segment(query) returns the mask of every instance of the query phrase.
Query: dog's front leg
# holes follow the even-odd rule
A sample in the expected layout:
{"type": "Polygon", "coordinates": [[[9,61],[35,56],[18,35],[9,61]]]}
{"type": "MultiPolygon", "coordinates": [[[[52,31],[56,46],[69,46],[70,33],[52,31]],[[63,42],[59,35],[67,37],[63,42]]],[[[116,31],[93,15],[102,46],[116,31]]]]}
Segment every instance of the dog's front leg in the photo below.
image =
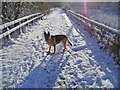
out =
{"type": "Polygon", "coordinates": [[[49,46],[49,50],[48,53],[50,53],[51,47],[52,46],[49,46]]]}
{"type": "Polygon", "coordinates": [[[56,45],[54,45],[54,55],[56,51],[56,45]]]}

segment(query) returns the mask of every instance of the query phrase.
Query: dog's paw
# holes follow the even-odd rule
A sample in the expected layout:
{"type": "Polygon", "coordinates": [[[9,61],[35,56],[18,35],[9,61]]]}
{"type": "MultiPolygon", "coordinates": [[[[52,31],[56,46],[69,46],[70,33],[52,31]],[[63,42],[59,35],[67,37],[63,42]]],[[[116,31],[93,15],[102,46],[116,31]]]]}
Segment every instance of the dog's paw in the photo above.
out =
{"type": "Polygon", "coordinates": [[[65,49],[63,49],[63,52],[65,52],[65,49]]]}
{"type": "Polygon", "coordinates": [[[46,53],[51,53],[49,51],[46,53]]]}
{"type": "Polygon", "coordinates": [[[47,54],[48,55],[51,53],[48,51],[47,54]]]}
{"type": "Polygon", "coordinates": [[[52,55],[56,53],[51,53],[51,55],[52,55]]]}

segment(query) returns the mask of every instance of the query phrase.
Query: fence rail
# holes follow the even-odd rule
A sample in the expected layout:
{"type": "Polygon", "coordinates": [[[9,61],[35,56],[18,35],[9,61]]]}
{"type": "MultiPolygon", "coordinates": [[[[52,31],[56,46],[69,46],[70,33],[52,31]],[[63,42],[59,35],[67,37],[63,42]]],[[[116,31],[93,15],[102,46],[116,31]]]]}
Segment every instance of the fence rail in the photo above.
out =
{"type": "Polygon", "coordinates": [[[2,25],[0,25],[0,30],[3,31],[3,29],[7,28],[7,30],[5,30],[7,31],[1,34],[0,35],[0,39],[1,39],[6,36],[11,34],[11,33],[24,26],[29,23],[42,17],[44,14],[37,13],[27,16],[24,17],[10,22],[6,23],[2,25]],[[16,24],[18,23],[20,24],[16,26],[11,29],[8,28],[9,27],[16,24]]]}
{"type": "Polygon", "coordinates": [[[86,27],[85,28],[87,27],[87,29],[91,36],[95,36],[97,38],[98,42],[101,47],[99,47],[109,51],[109,54],[112,55],[117,62],[118,63],[120,64],[119,62],[120,56],[120,52],[119,54],[120,48],[120,30],[115,29],[103,24],[96,21],[90,19],[80,14],[74,12],[70,10],[68,10],[67,13],[79,21],[83,23],[82,24],[86,27]]]}
{"type": "MultiPolygon", "coordinates": [[[[2,84],[1,85],[2,88],[13,88],[18,87],[18,88],[24,83],[25,79],[29,74],[35,66],[34,67],[34,63],[33,59],[32,61],[29,56],[28,58],[27,56],[28,59],[29,57],[28,61],[24,60],[24,57],[21,57],[21,58],[17,60],[16,59],[8,60],[4,60],[2,57],[0,60],[2,67],[3,68],[0,68],[2,72],[2,74],[1,74],[3,78],[1,80],[2,84]]],[[[2,25],[0,25],[0,30],[4,31],[5,29],[5,32],[1,34],[0,35],[0,49],[2,49],[4,41],[4,39],[8,38],[7,42],[4,43],[15,43],[20,44],[22,43],[18,41],[20,40],[18,39],[11,38],[13,33],[13,35],[17,35],[15,34],[16,32],[18,36],[19,34],[24,32],[21,32],[24,31],[26,27],[31,26],[29,25],[33,23],[31,22],[35,22],[39,19],[43,19],[41,18],[46,14],[35,13],[37,14],[34,14],[27,16],[24,17],[10,22],[8,23],[6,23],[2,25]],[[20,30],[20,33],[17,33],[19,32],[20,30]],[[19,31],[16,31],[17,30],[19,31]]],[[[28,52],[31,50],[27,49],[25,50],[28,52]]],[[[34,26],[34,23],[33,24],[34,26]]]]}

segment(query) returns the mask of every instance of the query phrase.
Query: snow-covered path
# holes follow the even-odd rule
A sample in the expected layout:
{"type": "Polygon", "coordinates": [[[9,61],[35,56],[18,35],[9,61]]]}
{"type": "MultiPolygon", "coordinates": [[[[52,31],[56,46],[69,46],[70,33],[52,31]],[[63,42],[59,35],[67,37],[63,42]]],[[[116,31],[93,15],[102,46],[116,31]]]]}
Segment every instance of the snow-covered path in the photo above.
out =
{"type": "MultiPolygon", "coordinates": [[[[60,9],[54,10],[51,14],[44,17],[44,20],[40,20],[35,24],[29,28],[26,34],[21,34],[17,40],[18,44],[14,44],[7,47],[0,51],[0,57],[3,57],[0,61],[1,63],[2,61],[2,87],[11,87],[32,88],[56,88],[60,87],[75,88],[101,88],[105,87],[110,88],[117,88],[118,86],[118,66],[114,64],[113,59],[104,52],[100,50],[96,40],[90,37],[88,33],[80,26],[74,23],[77,22],[73,19],[72,19],[65,14],[65,12],[60,9]],[[58,44],[56,54],[52,55],[47,55],[46,53],[48,49],[48,45],[46,43],[44,39],[44,35],[43,32],[45,31],[50,31],[51,35],[62,34],[67,35],[68,39],[72,42],[73,46],[71,46],[67,45],[67,49],[63,54],[62,52],[63,46],[62,44],[58,44]]],[[[53,52],[53,47],[52,50],[53,52]]]]}

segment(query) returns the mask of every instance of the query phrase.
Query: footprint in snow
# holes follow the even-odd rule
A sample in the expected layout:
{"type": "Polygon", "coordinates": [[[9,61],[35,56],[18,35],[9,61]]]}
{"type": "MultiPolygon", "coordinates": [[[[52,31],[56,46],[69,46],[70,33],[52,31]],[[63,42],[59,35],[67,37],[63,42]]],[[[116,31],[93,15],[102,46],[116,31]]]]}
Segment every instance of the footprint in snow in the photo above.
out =
{"type": "Polygon", "coordinates": [[[82,63],[80,62],[84,62],[82,60],[78,60],[75,64],[76,65],[82,63]]]}
{"type": "Polygon", "coordinates": [[[97,77],[96,80],[96,84],[99,84],[97,85],[102,86],[102,82],[100,77],[97,77]]]}
{"type": "Polygon", "coordinates": [[[86,46],[78,46],[80,47],[76,47],[72,49],[72,50],[76,52],[84,49],[88,47],[86,46]]]}
{"type": "Polygon", "coordinates": [[[65,77],[61,75],[58,77],[62,80],[65,80],[65,77]]]}

